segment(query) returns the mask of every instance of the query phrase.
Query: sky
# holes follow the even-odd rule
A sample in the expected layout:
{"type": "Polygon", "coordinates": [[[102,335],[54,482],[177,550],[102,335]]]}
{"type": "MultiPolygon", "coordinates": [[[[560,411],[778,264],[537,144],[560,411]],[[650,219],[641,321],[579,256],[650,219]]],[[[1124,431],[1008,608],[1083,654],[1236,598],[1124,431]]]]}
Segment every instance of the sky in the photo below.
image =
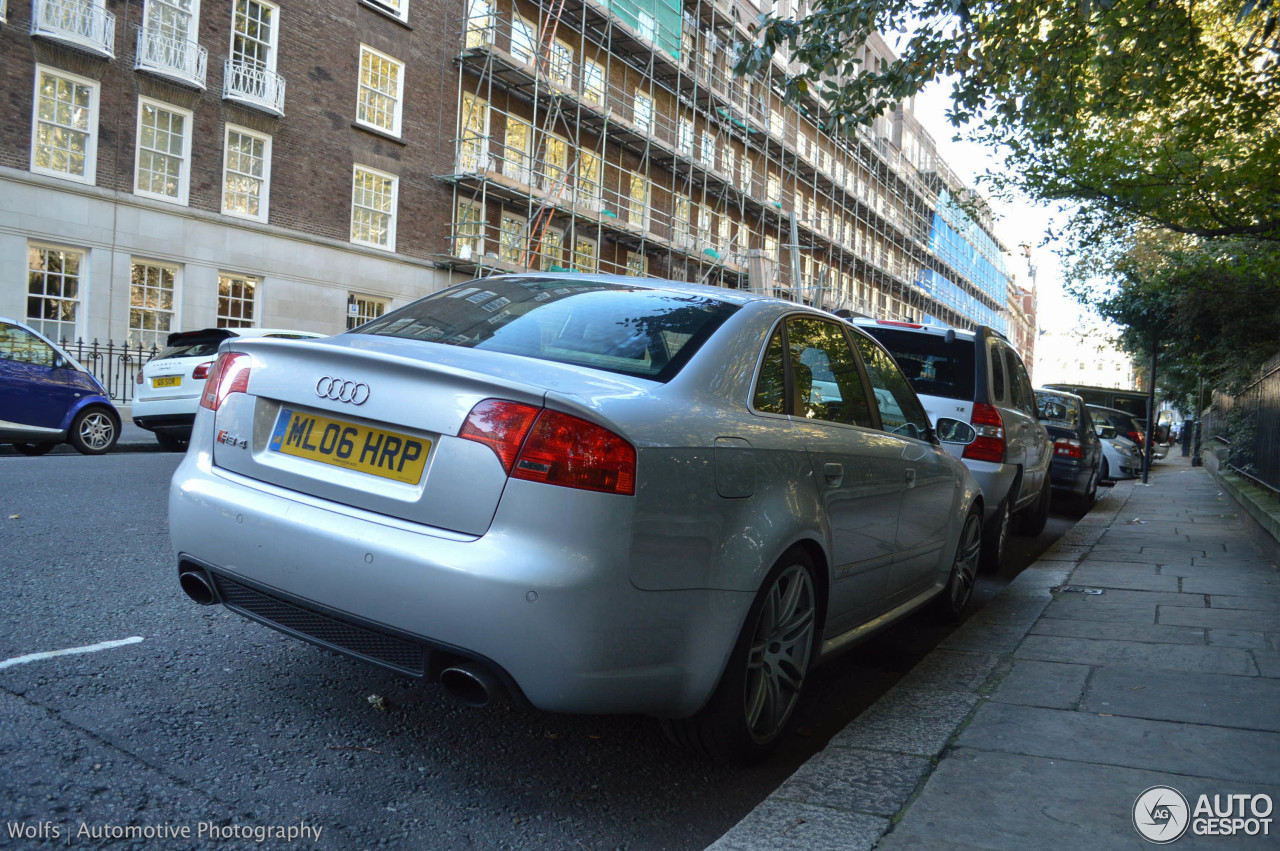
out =
{"type": "MultiPolygon", "coordinates": [[[[1023,244],[1031,245],[1031,262],[1037,267],[1036,284],[1038,297],[1037,323],[1041,331],[1068,332],[1077,329],[1089,314],[1083,306],[1063,290],[1063,271],[1052,245],[1043,245],[1051,223],[1065,222],[1065,216],[1052,208],[1027,201],[1013,202],[990,199],[997,216],[996,236],[1012,252],[1006,259],[1009,272],[1016,275],[1019,284],[1025,286],[1029,279],[1027,265],[1019,246],[1023,244]]],[[[915,97],[915,115],[933,137],[939,153],[956,174],[973,186],[983,190],[976,178],[985,171],[998,169],[1002,162],[989,148],[967,141],[953,142],[956,131],[945,119],[950,86],[936,81],[915,97]]]]}

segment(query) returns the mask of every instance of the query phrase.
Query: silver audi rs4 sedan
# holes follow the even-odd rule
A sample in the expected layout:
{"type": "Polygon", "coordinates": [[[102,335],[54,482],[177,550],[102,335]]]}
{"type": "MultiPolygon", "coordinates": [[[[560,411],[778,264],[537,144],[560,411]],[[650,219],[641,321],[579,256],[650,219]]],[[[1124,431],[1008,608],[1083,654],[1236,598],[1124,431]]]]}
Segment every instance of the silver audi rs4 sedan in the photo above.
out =
{"type": "Polygon", "coordinates": [[[504,695],[542,710],[581,713],[645,713],[660,717],[672,738],[720,760],[748,761],[764,754],[785,728],[813,664],[924,604],[955,617],[970,597],[979,553],[982,495],[964,466],[938,442],[973,439],[971,427],[954,419],[932,424],[891,356],[867,335],[832,316],[794,303],[717,287],[589,275],[512,275],[478,280],[431,295],[347,333],[316,341],[225,340],[203,391],[190,448],[170,487],[171,530],[182,588],[199,603],[219,604],[283,632],[442,686],[473,705],[504,695]]]}

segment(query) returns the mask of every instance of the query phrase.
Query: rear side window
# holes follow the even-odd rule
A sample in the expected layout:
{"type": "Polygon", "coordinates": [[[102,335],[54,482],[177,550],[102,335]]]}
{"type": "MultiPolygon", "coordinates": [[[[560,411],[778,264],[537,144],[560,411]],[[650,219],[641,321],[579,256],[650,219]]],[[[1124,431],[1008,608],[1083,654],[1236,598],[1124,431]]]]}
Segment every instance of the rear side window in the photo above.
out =
{"type": "Polygon", "coordinates": [[[869,327],[863,329],[880,341],[890,352],[917,393],[967,401],[973,401],[975,389],[975,369],[974,346],[972,342],[959,339],[949,343],[940,335],[877,327],[869,327]]]}
{"type": "Polygon", "coordinates": [[[758,411],[777,414],[785,414],[785,377],[781,329],[773,334],[767,347],[753,399],[753,407],[758,411]]]}
{"type": "Polygon", "coordinates": [[[1006,383],[1004,361],[999,347],[993,345],[989,347],[990,353],[992,382],[991,389],[991,401],[996,404],[1005,404],[1008,400],[1006,393],[1006,383]]]}
{"type": "Polygon", "coordinates": [[[883,430],[923,440],[930,425],[929,419],[902,373],[884,351],[870,341],[855,334],[854,341],[861,355],[881,417],[883,430]]]}
{"type": "Polygon", "coordinates": [[[738,308],[734,305],[704,296],[586,280],[509,278],[477,281],[434,294],[364,325],[350,333],[389,336],[506,353],[588,367],[665,382],[671,379],[699,348],[738,308]]]}
{"type": "Polygon", "coordinates": [[[1016,353],[1012,350],[1002,346],[1006,360],[1007,369],[1010,381],[1010,404],[1019,407],[1027,413],[1035,415],[1036,405],[1030,381],[1016,353]]]}

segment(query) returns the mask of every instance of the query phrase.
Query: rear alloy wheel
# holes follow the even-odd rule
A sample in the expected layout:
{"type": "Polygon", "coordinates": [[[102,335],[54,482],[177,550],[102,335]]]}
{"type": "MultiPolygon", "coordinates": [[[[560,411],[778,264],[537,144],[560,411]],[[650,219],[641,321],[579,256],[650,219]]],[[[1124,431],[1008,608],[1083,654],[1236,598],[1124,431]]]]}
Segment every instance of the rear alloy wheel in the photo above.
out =
{"type": "Polygon", "coordinates": [[[947,587],[934,599],[933,610],[938,619],[948,622],[954,622],[960,619],[971,597],[975,585],[981,549],[981,512],[975,507],[967,517],[961,532],[947,587]]]}
{"type": "Polygon", "coordinates": [[[57,444],[53,442],[48,442],[32,443],[28,442],[26,443],[14,443],[13,446],[16,451],[27,456],[41,456],[51,451],[57,444]]]}
{"type": "Polygon", "coordinates": [[[1011,521],[1009,499],[1007,498],[1000,503],[983,536],[982,541],[980,567],[987,572],[997,572],[1002,565],[1010,531],[1011,521]]]}
{"type": "Polygon", "coordinates": [[[663,726],[674,741],[721,762],[747,764],[763,759],[784,730],[798,702],[813,655],[818,613],[812,562],[801,549],[787,552],[770,573],[752,606],[719,685],[705,708],[691,718],[665,721],[663,726]]]}
{"type": "Polygon", "coordinates": [[[1046,525],[1050,511],[1052,496],[1051,484],[1047,472],[1045,480],[1035,504],[1022,513],[1018,527],[1019,534],[1028,537],[1037,537],[1042,533],[1046,525]]]}
{"type": "Polygon", "coordinates": [[[88,455],[99,455],[107,452],[114,447],[119,435],[119,430],[113,417],[106,411],[100,408],[87,408],[76,415],[71,425],[68,442],[80,453],[88,455]]]}

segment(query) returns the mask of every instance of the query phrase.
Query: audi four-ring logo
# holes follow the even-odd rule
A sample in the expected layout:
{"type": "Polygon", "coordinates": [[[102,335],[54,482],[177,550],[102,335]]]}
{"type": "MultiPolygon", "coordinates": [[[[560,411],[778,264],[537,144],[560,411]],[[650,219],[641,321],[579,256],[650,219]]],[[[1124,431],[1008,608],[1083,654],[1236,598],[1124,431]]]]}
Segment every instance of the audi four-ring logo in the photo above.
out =
{"type": "Polygon", "coordinates": [[[317,383],[315,389],[318,396],[346,403],[357,405],[363,405],[368,399],[370,395],[370,389],[368,385],[325,375],[317,383]]]}

